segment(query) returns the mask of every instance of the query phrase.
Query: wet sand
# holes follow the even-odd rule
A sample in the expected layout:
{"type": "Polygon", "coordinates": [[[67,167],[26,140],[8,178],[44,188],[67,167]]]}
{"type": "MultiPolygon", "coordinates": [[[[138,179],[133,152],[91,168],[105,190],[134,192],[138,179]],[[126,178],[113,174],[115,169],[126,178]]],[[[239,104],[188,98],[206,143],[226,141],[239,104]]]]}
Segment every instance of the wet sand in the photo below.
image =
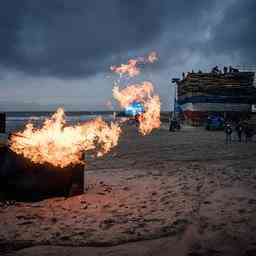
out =
{"type": "Polygon", "coordinates": [[[144,255],[256,255],[256,157],[255,159],[256,143],[242,144],[235,141],[230,145],[225,145],[223,132],[207,132],[200,128],[184,128],[181,132],[169,133],[166,126],[145,137],[139,136],[134,128],[128,127],[123,134],[119,145],[109,155],[97,160],[90,159],[87,166],[89,190],[83,195],[70,198],[55,198],[34,203],[26,203],[2,204],[0,208],[0,253],[11,255],[144,255]]]}

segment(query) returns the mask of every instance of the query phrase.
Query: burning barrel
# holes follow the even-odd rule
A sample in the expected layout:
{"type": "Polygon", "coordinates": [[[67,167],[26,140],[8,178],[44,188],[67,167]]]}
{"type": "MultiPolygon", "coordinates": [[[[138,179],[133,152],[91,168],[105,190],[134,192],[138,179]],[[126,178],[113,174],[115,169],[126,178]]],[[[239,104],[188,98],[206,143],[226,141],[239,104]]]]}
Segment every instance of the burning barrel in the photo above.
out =
{"type": "Polygon", "coordinates": [[[34,127],[32,123],[28,123],[23,131],[15,133],[9,136],[8,147],[2,147],[0,154],[0,196],[4,194],[4,198],[26,201],[35,201],[50,197],[74,195],[83,192],[84,156],[85,152],[99,157],[107,153],[113,147],[117,145],[121,129],[118,124],[108,124],[102,118],[98,118],[84,123],[85,124],[67,125],[66,123],[64,110],[60,108],[49,118],[44,121],[41,128],[34,127]]]}
{"type": "Polygon", "coordinates": [[[83,176],[84,166],[81,164],[73,166],[68,166],[63,168],[54,166],[50,164],[40,164],[32,162],[30,159],[25,158],[21,155],[18,155],[7,147],[0,147],[0,195],[5,199],[13,199],[19,201],[37,201],[52,197],[62,196],[66,197],[73,194],[72,193],[73,188],[76,188],[76,192],[81,193],[83,192],[83,176]]]}

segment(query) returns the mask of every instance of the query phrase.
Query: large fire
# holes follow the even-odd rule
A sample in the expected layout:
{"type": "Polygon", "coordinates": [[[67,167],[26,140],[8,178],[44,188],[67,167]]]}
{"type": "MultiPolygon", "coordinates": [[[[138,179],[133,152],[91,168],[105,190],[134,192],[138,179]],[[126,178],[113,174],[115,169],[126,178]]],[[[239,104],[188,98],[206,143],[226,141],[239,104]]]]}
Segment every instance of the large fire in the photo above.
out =
{"type": "Polygon", "coordinates": [[[38,129],[34,127],[32,123],[27,124],[25,130],[12,135],[10,141],[10,148],[18,154],[21,154],[25,157],[30,159],[35,163],[49,163],[55,166],[61,167],[65,167],[69,165],[83,163],[82,155],[87,151],[93,151],[98,157],[110,151],[110,149],[117,145],[121,130],[118,124],[111,123],[110,125],[108,124],[100,118],[73,126],[66,126],[65,115],[63,108],[59,108],[55,114],[44,122],[42,128],[38,129]]]}
{"type": "MultiPolygon", "coordinates": [[[[118,123],[107,123],[100,117],[84,123],[75,125],[67,125],[66,122],[64,110],[60,107],[54,115],[50,118],[45,120],[41,128],[37,128],[31,123],[27,124],[25,130],[12,135],[10,139],[10,146],[11,150],[28,158],[35,163],[43,164],[44,163],[49,163],[55,166],[64,167],[75,164],[84,163],[84,154],[87,153],[93,154],[99,157],[110,151],[113,147],[117,145],[121,131],[121,129],[118,123]]],[[[119,103],[121,107],[125,108],[135,102],[142,104],[143,111],[138,117],[140,133],[144,135],[148,134],[154,129],[160,127],[160,100],[159,96],[154,94],[154,89],[152,83],[148,82],[144,82],[141,84],[133,84],[121,90],[117,85],[113,89],[113,96],[119,103]]],[[[140,71],[139,64],[154,63],[158,58],[156,52],[152,52],[147,56],[129,60],[127,64],[111,67],[111,70],[121,76],[125,74],[131,77],[139,75],[140,71]]]]}
{"type": "Polygon", "coordinates": [[[130,77],[134,77],[139,75],[140,74],[140,70],[139,65],[142,64],[153,63],[158,60],[158,58],[157,53],[153,51],[154,52],[149,53],[148,56],[144,57],[140,57],[136,59],[130,59],[127,64],[122,64],[119,66],[111,66],[110,69],[111,71],[120,75],[121,78],[123,75],[127,75],[130,77]]]}
{"type": "Polygon", "coordinates": [[[119,103],[122,108],[126,108],[134,102],[141,102],[144,107],[144,113],[139,114],[139,130],[143,136],[144,135],[149,134],[152,130],[160,127],[160,100],[159,96],[154,94],[154,88],[152,82],[144,82],[141,84],[136,84],[130,85],[125,88],[121,89],[116,85],[113,89],[113,96],[119,103]]]}

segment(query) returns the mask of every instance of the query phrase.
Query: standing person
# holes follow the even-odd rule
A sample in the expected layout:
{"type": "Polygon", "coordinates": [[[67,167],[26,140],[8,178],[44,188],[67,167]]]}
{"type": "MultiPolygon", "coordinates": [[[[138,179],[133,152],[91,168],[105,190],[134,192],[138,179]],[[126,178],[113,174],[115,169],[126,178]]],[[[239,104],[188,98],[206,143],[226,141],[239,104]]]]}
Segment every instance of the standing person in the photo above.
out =
{"type": "Polygon", "coordinates": [[[239,122],[236,127],[236,129],[238,140],[241,144],[242,141],[242,137],[243,127],[241,123],[239,122]]]}
{"type": "Polygon", "coordinates": [[[244,130],[245,136],[245,141],[246,143],[251,141],[252,137],[253,134],[251,133],[253,133],[251,128],[249,124],[247,123],[244,130]]]}
{"type": "Polygon", "coordinates": [[[174,131],[174,128],[173,117],[171,113],[169,116],[169,132],[174,131]]]}
{"type": "Polygon", "coordinates": [[[137,113],[135,116],[135,123],[138,128],[140,122],[139,118],[140,120],[140,115],[137,113]]]}
{"type": "Polygon", "coordinates": [[[231,140],[232,132],[233,132],[232,128],[230,124],[227,124],[225,128],[226,138],[226,144],[231,144],[231,140]]]}
{"type": "Polygon", "coordinates": [[[169,131],[172,132],[170,131],[174,131],[174,120],[172,119],[170,119],[169,131]]]}

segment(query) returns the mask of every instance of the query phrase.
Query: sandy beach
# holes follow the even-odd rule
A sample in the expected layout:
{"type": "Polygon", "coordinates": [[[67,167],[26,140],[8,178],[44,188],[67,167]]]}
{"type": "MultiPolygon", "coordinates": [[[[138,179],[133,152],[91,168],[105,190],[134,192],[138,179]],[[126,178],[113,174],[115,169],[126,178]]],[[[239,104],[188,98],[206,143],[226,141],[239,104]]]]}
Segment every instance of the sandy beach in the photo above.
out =
{"type": "Polygon", "coordinates": [[[230,145],[226,145],[223,132],[209,132],[201,128],[184,127],[180,132],[170,133],[166,124],[148,136],[140,136],[134,127],[127,127],[121,137],[119,145],[103,158],[88,160],[87,173],[89,188],[85,194],[68,198],[55,198],[33,203],[10,202],[0,203],[0,253],[19,256],[32,255],[136,255],[188,255],[192,256],[201,255],[256,255],[256,157],[255,159],[256,143],[239,143],[235,141],[230,145]]]}

